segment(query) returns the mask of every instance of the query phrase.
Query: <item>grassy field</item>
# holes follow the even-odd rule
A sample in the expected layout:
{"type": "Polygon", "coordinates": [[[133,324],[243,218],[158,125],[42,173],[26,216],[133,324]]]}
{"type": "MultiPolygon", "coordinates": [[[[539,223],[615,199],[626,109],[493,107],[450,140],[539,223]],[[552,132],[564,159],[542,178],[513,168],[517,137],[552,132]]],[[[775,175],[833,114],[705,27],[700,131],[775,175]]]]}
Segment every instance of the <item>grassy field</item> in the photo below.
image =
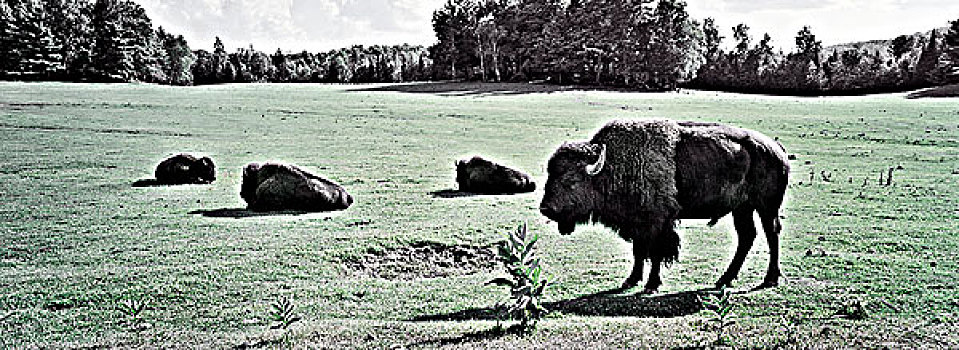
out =
{"type": "Polygon", "coordinates": [[[710,346],[715,336],[697,296],[720,276],[734,249],[731,219],[709,228],[703,220],[682,221],[681,261],[664,271],[664,286],[657,295],[601,294],[623,282],[632,263],[628,245],[602,226],[581,227],[572,236],[563,236],[536,211],[543,192],[514,196],[442,196],[443,190],[455,189],[453,160],[478,153],[527,171],[542,185],[545,161],[563,140],[586,139],[608,119],[661,117],[722,122],[757,130],[779,139],[796,159],[783,216],[783,286],[750,293],[763,277],[768,251],[761,234],[739,278],[733,301],[738,322],[729,330],[729,344],[736,348],[821,347],[957,348],[959,339],[959,99],[908,100],[902,95],[825,98],[767,97],[704,92],[652,94],[566,90],[513,85],[427,84],[409,86],[251,85],[178,88],[142,85],[109,85],[0,83],[0,347],[343,347],[397,348],[440,347],[692,348],[710,346]],[[523,221],[542,236],[538,250],[555,284],[545,292],[551,312],[532,335],[497,334],[492,308],[508,297],[507,290],[483,283],[504,273],[490,259],[488,249],[523,221]],[[344,185],[357,200],[350,209],[337,213],[248,215],[238,194],[242,165],[267,159],[295,163],[344,185]],[[132,182],[149,177],[160,159],[180,151],[211,155],[219,170],[213,185],[134,188],[132,182]],[[288,297],[301,319],[286,330],[270,330],[272,304],[288,297]],[[890,167],[896,168],[891,186],[878,180],[890,167]]]}

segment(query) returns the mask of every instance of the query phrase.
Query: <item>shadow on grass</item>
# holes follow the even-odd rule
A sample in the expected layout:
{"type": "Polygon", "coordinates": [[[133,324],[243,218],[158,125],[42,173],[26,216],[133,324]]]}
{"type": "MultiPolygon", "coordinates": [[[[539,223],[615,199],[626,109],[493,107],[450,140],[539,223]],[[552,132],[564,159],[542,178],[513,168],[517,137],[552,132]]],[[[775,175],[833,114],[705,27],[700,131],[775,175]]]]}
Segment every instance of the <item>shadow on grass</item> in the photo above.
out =
{"type": "Polygon", "coordinates": [[[355,89],[349,91],[380,91],[433,94],[449,96],[502,96],[570,91],[625,91],[620,89],[606,87],[571,85],[559,85],[543,83],[506,83],[472,82],[422,82],[420,83],[401,84],[355,89]]]}
{"type": "Polygon", "coordinates": [[[407,345],[408,348],[427,347],[441,347],[453,345],[460,345],[466,343],[477,342],[494,339],[509,335],[526,335],[530,331],[520,328],[518,324],[505,328],[495,328],[479,331],[469,332],[459,336],[453,337],[448,337],[430,340],[422,341],[407,345]]]}
{"type": "Polygon", "coordinates": [[[140,179],[132,183],[131,187],[137,188],[144,187],[156,187],[169,186],[166,184],[160,183],[158,180],[154,179],[140,179]]]}
{"type": "MultiPolygon", "coordinates": [[[[542,305],[552,312],[585,316],[626,317],[646,317],[665,318],[680,317],[700,312],[703,307],[698,297],[709,289],[658,295],[646,295],[641,293],[631,294],[622,294],[623,289],[613,289],[576,298],[546,303],[542,305]]],[[[499,313],[499,308],[473,308],[446,314],[426,315],[411,319],[411,321],[455,321],[478,320],[497,320],[499,313]]]]}
{"type": "Polygon", "coordinates": [[[502,196],[521,195],[526,193],[515,193],[511,192],[501,193],[480,193],[472,192],[450,189],[444,189],[430,192],[430,195],[434,198],[450,199],[457,198],[465,197],[486,196],[502,196]]]}
{"type": "Polygon", "coordinates": [[[162,183],[155,179],[141,179],[134,181],[130,186],[135,188],[154,187],[168,187],[190,185],[207,185],[210,183],[172,183],[162,183]]]}
{"type": "Polygon", "coordinates": [[[446,189],[440,190],[430,192],[430,195],[434,198],[440,198],[449,199],[454,198],[469,197],[478,196],[481,194],[476,193],[457,190],[451,189],[446,189]]]}
{"type": "Polygon", "coordinates": [[[189,214],[215,218],[237,218],[235,219],[254,217],[277,216],[296,216],[306,214],[309,212],[295,210],[273,211],[265,211],[263,212],[253,211],[243,208],[224,208],[220,209],[213,209],[207,210],[199,209],[188,212],[189,214]]]}
{"type": "MultiPolygon", "coordinates": [[[[622,294],[625,290],[617,288],[571,299],[547,303],[543,305],[551,312],[584,316],[672,318],[698,313],[703,309],[699,296],[711,290],[707,289],[659,295],[629,294],[622,294]]],[[[413,344],[411,346],[432,346],[439,347],[488,340],[513,334],[524,334],[524,330],[515,326],[505,329],[492,329],[467,333],[456,337],[441,338],[413,344]]],[[[500,308],[474,308],[447,314],[427,315],[414,318],[409,321],[447,321],[492,320],[498,319],[500,308]]]]}
{"type": "Polygon", "coordinates": [[[930,88],[911,93],[907,95],[907,99],[930,98],[938,98],[959,97],[959,84],[954,84],[952,85],[948,85],[930,88]]]}

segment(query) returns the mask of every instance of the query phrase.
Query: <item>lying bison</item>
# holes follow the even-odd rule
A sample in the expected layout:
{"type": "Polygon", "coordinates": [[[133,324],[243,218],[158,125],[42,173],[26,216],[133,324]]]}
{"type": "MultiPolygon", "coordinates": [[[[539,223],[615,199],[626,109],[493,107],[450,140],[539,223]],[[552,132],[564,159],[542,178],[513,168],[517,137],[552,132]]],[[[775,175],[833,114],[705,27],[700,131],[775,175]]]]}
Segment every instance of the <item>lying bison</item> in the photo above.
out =
{"type": "Polygon", "coordinates": [[[460,191],[487,194],[505,194],[531,192],[535,190],[535,183],[530,176],[522,172],[488,160],[478,156],[475,156],[468,160],[460,160],[456,162],[456,179],[460,191]]]}
{"type": "Polygon", "coordinates": [[[167,185],[184,184],[208,184],[215,181],[215,165],[209,157],[203,157],[199,158],[193,155],[184,153],[175,155],[165,159],[158,164],[155,170],[156,183],[167,185]]]}
{"type": "Polygon", "coordinates": [[[678,259],[679,237],[673,228],[677,219],[711,219],[711,223],[732,212],[739,243],[729,267],[716,283],[718,287],[727,286],[736,278],[756,235],[752,212],[758,212],[770,247],[770,261],[762,287],[776,286],[781,275],[779,265],[779,235],[781,225],[778,214],[788,182],[789,166],[786,153],[779,143],[757,132],[713,123],[633,120],[609,122],[588,141],[563,144],[548,161],[548,178],[540,209],[543,215],[556,222],[562,235],[572,233],[576,224],[590,221],[601,223],[617,231],[621,237],[633,244],[634,265],[622,288],[634,287],[642,278],[644,260],[651,260],[651,270],[644,292],[652,293],[661,285],[660,266],[678,259]]]}
{"type": "Polygon", "coordinates": [[[294,165],[267,162],[262,164],[256,163],[249,164],[244,167],[240,195],[247,202],[249,210],[258,211],[298,210],[312,212],[339,210],[346,209],[353,203],[353,199],[344,188],[336,183],[305,171],[294,165]]]}

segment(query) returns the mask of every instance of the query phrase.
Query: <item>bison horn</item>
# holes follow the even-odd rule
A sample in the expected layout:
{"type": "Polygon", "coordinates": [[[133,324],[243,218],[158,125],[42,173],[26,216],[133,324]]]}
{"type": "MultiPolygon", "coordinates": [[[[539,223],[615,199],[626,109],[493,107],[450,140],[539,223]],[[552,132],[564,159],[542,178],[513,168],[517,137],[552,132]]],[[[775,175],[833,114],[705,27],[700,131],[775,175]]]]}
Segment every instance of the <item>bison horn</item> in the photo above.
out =
{"type": "Polygon", "coordinates": [[[588,175],[593,176],[599,174],[602,170],[604,166],[606,158],[606,146],[601,144],[600,153],[597,160],[594,164],[590,164],[586,166],[586,171],[588,175]]]}

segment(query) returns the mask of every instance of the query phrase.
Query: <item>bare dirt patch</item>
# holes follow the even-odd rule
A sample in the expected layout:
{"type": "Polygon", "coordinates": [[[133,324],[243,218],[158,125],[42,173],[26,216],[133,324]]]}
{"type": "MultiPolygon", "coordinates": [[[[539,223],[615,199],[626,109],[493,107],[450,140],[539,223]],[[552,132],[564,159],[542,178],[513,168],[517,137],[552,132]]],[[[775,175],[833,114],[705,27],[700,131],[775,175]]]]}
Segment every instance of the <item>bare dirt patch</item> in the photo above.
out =
{"type": "Polygon", "coordinates": [[[345,259],[345,266],[350,274],[363,275],[391,280],[405,280],[429,278],[439,278],[452,276],[467,275],[494,269],[498,264],[494,248],[490,246],[450,245],[433,242],[417,242],[407,246],[384,249],[370,249],[362,256],[345,259]]]}

